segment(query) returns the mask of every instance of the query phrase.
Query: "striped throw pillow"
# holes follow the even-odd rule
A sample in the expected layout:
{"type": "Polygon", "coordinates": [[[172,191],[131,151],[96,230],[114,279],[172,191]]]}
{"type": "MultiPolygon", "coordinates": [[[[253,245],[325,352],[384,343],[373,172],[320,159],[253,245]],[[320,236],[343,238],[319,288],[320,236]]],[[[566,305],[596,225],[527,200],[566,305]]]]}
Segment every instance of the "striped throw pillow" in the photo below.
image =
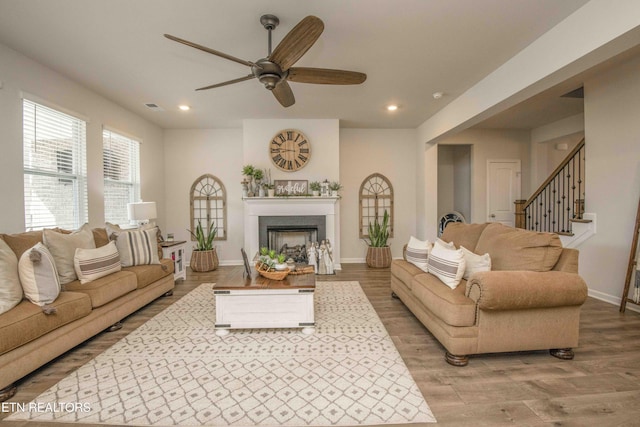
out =
{"type": "Polygon", "coordinates": [[[422,241],[412,236],[411,236],[407,247],[405,256],[407,261],[413,264],[417,267],[426,272],[428,272],[428,266],[427,262],[429,253],[433,245],[428,241],[430,240],[422,241]]]}
{"type": "Polygon", "coordinates": [[[106,245],[95,249],[76,248],[74,259],[74,267],[78,278],[83,285],[97,279],[121,270],[120,257],[114,241],[106,245]]]}
{"type": "Polygon", "coordinates": [[[121,266],[126,267],[138,265],[156,264],[160,264],[157,247],[157,241],[158,227],[152,229],[118,232],[114,233],[116,237],[116,246],[120,256],[121,266]]]}
{"type": "Polygon", "coordinates": [[[440,241],[436,241],[429,255],[428,264],[428,272],[437,277],[446,285],[453,289],[457,287],[461,280],[465,271],[466,264],[463,251],[459,249],[453,249],[444,245],[440,241]]]}

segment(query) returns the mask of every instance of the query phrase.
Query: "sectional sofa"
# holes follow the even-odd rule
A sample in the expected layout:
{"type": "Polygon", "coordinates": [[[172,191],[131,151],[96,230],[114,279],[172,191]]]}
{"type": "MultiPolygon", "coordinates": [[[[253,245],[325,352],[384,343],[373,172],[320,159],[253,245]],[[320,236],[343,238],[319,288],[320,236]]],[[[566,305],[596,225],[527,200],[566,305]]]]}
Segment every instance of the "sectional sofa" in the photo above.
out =
{"type": "MultiPolygon", "coordinates": [[[[65,284],[56,300],[44,308],[24,299],[12,308],[0,315],[0,402],[9,398],[17,391],[14,383],[36,369],[95,335],[107,329],[115,330],[122,326],[118,323],[124,318],[162,295],[171,294],[174,287],[173,264],[171,260],[161,259],[159,264],[131,266],[84,284],[77,280],[65,284]]],[[[20,260],[23,253],[43,241],[43,231],[0,236],[20,260]]],[[[105,228],[92,229],[96,248],[110,243],[105,228]]]]}
{"type": "Polygon", "coordinates": [[[467,366],[471,354],[541,350],[550,350],[551,354],[561,359],[573,359],[573,348],[578,347],[580,310],[587,297],[587,286],[578,273],[578,250],[563,248],[557,235],[512,228],[497,223],[485,224],[449,223],[441,237],[442,241],[452,243],[457,248],[463,247],[479,256],[489,255],[492,265],[489,271],[475,272],[453,289],[430,272],[430,266],[424,270],[407,260],[406,250],[404,259],[393,261],[391,267],[391,288],[394,296],[400,299],[446,349],[445,357],[448,363],[457,366],[467,366]]]}

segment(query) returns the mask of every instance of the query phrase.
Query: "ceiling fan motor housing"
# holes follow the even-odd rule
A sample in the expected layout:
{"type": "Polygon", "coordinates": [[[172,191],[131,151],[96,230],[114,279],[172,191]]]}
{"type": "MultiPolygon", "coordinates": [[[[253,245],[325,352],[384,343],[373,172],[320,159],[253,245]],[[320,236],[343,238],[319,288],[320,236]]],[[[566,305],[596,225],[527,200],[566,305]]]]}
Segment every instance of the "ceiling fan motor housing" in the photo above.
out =
{"type": "Polygon", "coordinates": [[[256,61],[256,65],[251,67],[253,75],[264,85],[264,87],[269,90],[273,90],[280,81],[286,78],[286,72],[282,71],[279,65],[264,58],[256,61]]]}

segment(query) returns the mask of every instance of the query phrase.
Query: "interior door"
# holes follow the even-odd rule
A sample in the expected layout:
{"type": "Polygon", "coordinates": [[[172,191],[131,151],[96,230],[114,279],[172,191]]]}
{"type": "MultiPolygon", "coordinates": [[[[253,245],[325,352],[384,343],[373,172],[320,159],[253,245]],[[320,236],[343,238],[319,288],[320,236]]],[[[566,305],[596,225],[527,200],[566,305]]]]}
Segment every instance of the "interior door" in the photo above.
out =
{"type": "Polygon", "coordinates": [[[520,160],[510,159],[506,160],[487,160],[487,222],[499,222],[505,225],[511,226],[515,226],[515,201],[521,198],[521,164],[520,160]]]}

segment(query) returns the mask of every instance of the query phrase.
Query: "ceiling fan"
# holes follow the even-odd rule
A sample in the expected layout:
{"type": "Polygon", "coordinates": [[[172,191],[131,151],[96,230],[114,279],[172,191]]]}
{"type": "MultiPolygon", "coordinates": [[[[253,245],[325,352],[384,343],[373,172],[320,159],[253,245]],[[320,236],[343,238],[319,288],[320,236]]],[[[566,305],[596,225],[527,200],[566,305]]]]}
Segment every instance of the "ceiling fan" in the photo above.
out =
{"type": "Polygon", "coordinates": [[[279,25],[279,20],[276,16],[267,14],[260,17],[260,22],[268,32],[268,56],[254,62],[243,60],[221,52],[168,34],[163,34],[166,38],[212,54],[247,66],[251,68],[251,74],[235,79],[199,88],[195,90],[206,90],[237,83],[256,78],[264,85],[266,89],[270,90],[283,107],[289,107],[295,103],[295,98],[288,82],[340,85],[362,84],[366,79],[366,74],[357,72],[332,69],[301,67],[292,67],[318,39],[324,28],[322,20],[314,16],[308,16],[301,20],[282,40],[272,52],[272,31],[279,25]]]}

